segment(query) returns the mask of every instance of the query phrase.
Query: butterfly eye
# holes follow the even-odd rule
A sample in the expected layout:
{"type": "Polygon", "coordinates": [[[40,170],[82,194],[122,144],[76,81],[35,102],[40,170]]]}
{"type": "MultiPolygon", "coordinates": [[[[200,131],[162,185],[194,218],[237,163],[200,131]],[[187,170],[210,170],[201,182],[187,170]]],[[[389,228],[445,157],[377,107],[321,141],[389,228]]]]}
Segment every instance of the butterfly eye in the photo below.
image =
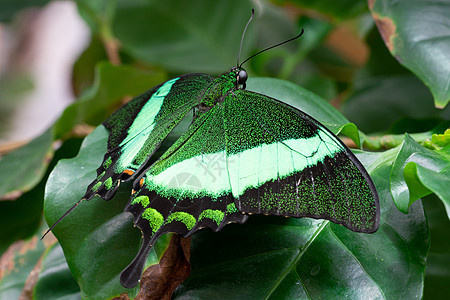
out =
{"type": "Polygon", "coordinates": [[[248,78],[247,72],[244,70],[240,70],[238,74],[237,79],[239,85],[245,85],[246,82],[248,78]]]}

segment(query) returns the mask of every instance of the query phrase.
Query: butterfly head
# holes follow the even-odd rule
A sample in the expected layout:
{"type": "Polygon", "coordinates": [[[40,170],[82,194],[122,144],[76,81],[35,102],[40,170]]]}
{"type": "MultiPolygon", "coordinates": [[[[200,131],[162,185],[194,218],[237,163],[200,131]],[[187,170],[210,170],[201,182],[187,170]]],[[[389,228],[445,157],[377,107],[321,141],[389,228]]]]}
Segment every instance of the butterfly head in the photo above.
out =
{"type": "Polygon", "coordinates": [[[233,67],[230,71],[230,73],[233,73],[236,80],[236,83],[239,89],[245,89],[246,87],[246,82],[248,78],[248,75],[246,70],[240,67],[233,67]]]}

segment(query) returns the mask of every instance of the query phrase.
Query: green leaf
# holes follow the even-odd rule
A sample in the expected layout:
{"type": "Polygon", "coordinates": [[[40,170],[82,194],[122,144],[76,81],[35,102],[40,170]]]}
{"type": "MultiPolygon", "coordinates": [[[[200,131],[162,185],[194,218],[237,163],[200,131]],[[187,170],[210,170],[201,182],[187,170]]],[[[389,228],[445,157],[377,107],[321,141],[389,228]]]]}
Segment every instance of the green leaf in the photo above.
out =
{"type": "Polygon", "coordinates": [[[80,299],[80,288],[70,272],[61,247],[59,243],[55,243],[47,249],[43,257],[39,274],[38,279],[33,289],[33,295],[35,300],[60,299],[68,300],[71,299],[75,300],[80,299]]]}
{"type": "Polygon", "coordinates": [[[447,213],[450,219],[450,191],[447,186],[450,181],[450,162],[449,159],[438,162],[446,164],[446,166],[438,172],[426,168],[414,162],[410,162],[405,166],[404,173],[405,180],[411,193],[414,198],[419,198],[429,194],[434,193],[441,199],[446,209],[447,213]]]}
{"type": "Polygon", "coordinates": [[[434,195],[430,195],[423,199],[424,208],[425,208],[431,236],[432,237],[430,249],[427,258],[427,265],[425,275],[425,280],[424,299],[446,299],[450,293],[450,267],[450,240],[448,237],[448,229],[450,226],[450,222],[446,213],[442,206],[442,202],[434,195]]]}
{"type": "Polygon", "coordinates": [[[115,12],[116,4],[117,1],[103,0],[78,0],[77,3],[80,14],[89,26],[94,33],[99,33],[105,38],[110,38],[111,31],[110,31],[115,12]]]}
{"type": "MultiPolygon", "coordinates": [[[[76,209],[54,228],[53,232],[58,239],[63,249],[70,269],[81,289],[81,296],[102,299],[118,296],[122,293],[135,296],[136,290],[128,290],[122,287],[119,282],[119,274],[132,260],[137,253],[141,235],[138,229],[132,226],[132,216],[122,211],[130,195],[131,186],[125,184],[125,189],[120,189],[114,200],[106,202],[97,197],[88,203],[84,202],[80,203],[76,209]]],[[[106,149],[108,133],[105,127],[99,126],[94,132],[87,137],[83,143],[78,156],[72,159],[61,160],[50,175],[47,183],[44,208],[47,223],[52,224],[83,196],[87,186],[96,176],[96,170],[101,162],[106,149]]],[[[171,236],[165,236],[154,246],[147,262],[148,265],[157,263],[167,247],[171,236]]]]}
{"type": "Polygon", "coordinates": [[[412,120],[413,125],[418,123],[423,120],[421,126],[409,126],[409,128],[399,128],[396,132],[415,131],[423,131],[432,129],[435,120],[437,122],[448,119],[450,108],[443,111],[435,108],[433,104],[433,99],[428,89],[415,77],[411,75],[383,75],[360,80],[356,85],[352,95],[346,102],[344,108],[344,113],[349,119],[357,124],[361,130],[367,133],[385,131],[404,120],[412,120]],[[432,126],[427,129],[426,126],[432,126]]]}
{"type": "Polygon", "coordinates": [[[102,42],[100,38],[94,35],[92,37],[89,45],[83,52],[79,57],[73,66],[73,71],[72,80],[73,84],[74,94],[79,95],[87,88],[91,87],[94,83],[95,77],[95,67],[99,62],[107,60],[107,55],[102,42]]]}
{"type": "MultiPolygon", "coordinates": [[[[348,137],[354,142],[359,149],[361,146],[361,141],[359,133],[357,126],[353,123],[348,123],[344,125],[339,127],[339,131],[336,133],[341,134],[342,134],[348,137]]],[[[327,126],[330,128],[330,125],[327,126]]]]}
{"type": "Polygon", "coordinates": [[[38,262],[46,247],[42,240],[41,242],[36,234],[35,236],[27,240],[14,243],[1,257],[0,263],[1,269],[0,276],[0,299],[18,299],[24,288],[27,279],[38,262]]]}
{"type": "Polygon", "coordinates": [[[243,28],[250,17],[251,9],[250,2],[236,0],[219,2],[204,0],[178,1],[174,0],[160,1],[153,1],[124,0],[118,1],[116,14],[114,19],[113,28],[114,35],[119,39],[124,50],[136,58],[153,65],[159,65],[176,72],[190,72],[194,70],[212,73],[221,73],[236,61],[239,44],[243,28]]]}
{"type": "MultiPolygon", "coordinates": [[[[392,55],[387,48],[376,26],[372,26],[372,28],[365,37],[365,42],[367,46],[370,50],[370,55],[367,62],[363,67],[356,75],[366,77],[370,76],[375,77],[379,76],[380,77],[388,75],[390,76],[397,75],[411,75],[410,71],[399,63],[392,55]]],[[[375,25],[371,16],[369,16],[373,25],[375,25]]],[[[357,81],[360,79],[356,76],[355,81],[357,81]]]]}
{"type": "Polygon", "coordinates": [[[450,57],[446,54],[450,52],[450,27],[446,25],[450,14],[450,3],[445,1],[401,0],[370,0],[369,5],[372,15],[389,50],[399,61],[403,65],[409,69],[421,79],[430,89],[434,97],[436,107],[444,108],[450,100],[450,57]]]}
{"type": "Polygon", "coordinates": [[[450,146],[438,151],[428,150],[415,142],[407,133],[393,165],[391,175],[391,192],[395,203],[399,210],[404,213],[408,213],[410,205],[415,201],[424,196],[434,193],[439,197],[445,206],[450,219],[450,194],[447,185],[450,180],[450,146]]]}
{"type": "Polygon", "coordinates": [[[368,169],[380,195],[381,217],[380,227],[376,233],[372,234],[355,233],[331,222],[306,218],[299,219],[262,216],[250,216],[250,220],[244,225],[229,225],[217,234],[205,229],[192,237],[191,275],[178,289],[173,299],[183,299],[187,298],[204,299],[212,298],[219,294],[222,299],[332,299],[339,298],[362,299],[375,299],[382,298],[405,299],[420,298],[422,294],[425,259],[429,245],[429,236],[424,212],[421,203],[414,204],[409,215],[402,214],[393,205],[389,190],[389,178],[390,166],[395,156],[395,151],[373,154],[365,152],[358,156],[368,169]]]}
{"type": "Polygon", "coordinates": [[[431,139],[431,143],[435,145],[437,147],[445,147],[449,145],[450,145],[450,129],[448,129],[443,133],[445,134],[433,134],[431,139]]]}
{"type": "Polygon", "coordinates": [[[66,141],[56,152],[45,174],[37,185],[32,189],[22,195],[14,201],[0,201],[0,254],[15,241],[25,239],[35,234],[37,230],[42,222],[42,217],[44,193],[46,182],[51,169],[56,165],[56,161],[62,158],[72,157],[76,155],[81,143],[81,139],[75,138],[66,141]]]}
{"type": "Polygon", "coordinates": [[[53,154],[52,144],[53,140],[52,130],[48,130],[42,134],[42,135],[20,148],[4,156],[0,161],[0,172],[5,175],[0,182],[0,200],[14,200],[21,196],[23,193],[33,188],[42,178],[53,154]]]}
{"type": "Polygon", "coordinates": [[[12,245],[2,257],[0,264],[2,267],[0,282],[0,299],[31,299],[31,295],[35,299],[80,299],[80,289],[74,280],[69,270],[61,247],[56,241],[54,237],[47,236],[45,240],[39,240],[47,226],[43,225],[37,233],[29,239],[17,242],[12,245]]]}
{"type": "Polygon", "coordinates": [[[14,201],[0,201],[0,253],[1,253],[14,242],[29,237],[35,233],[42,221],[43,196],[44,192],[45,180],[42,180],[37,186],[14,201]]]}
{"type": "Polygon", "coordinates": [[[284,80],[269,78],[249,78],[246,89],[272,97],[295,107],[307,113],[328,127],[333,133],[338,134],[341,132],[351,138],[359,147],[360,143],[359,134],[355,125],[350,123],[344,116],[325,100],[313,93],[297,85],[284,80]]]}
{"type": "Polygon", "coordinates": [[[142,71],[130,66],[125,65],[119,66],[114,66],[109,63],[103,62],[98,65],[96,71],[96,77],[94,85],[90,91],[78,99],[78,101],[67,107],[61,116],[55,124],[55,134],[56,138],[60,138],[77,124],[85,122],[91,125],[98,125],[110,115],[118,106],[123,97],[136,96],[141,93],[162,82],[166,79],[165,73],[160,71],[142,71]]]}
{"type": "Polygon", "coordinates": [[[331,100],[337,96],[337,87],[335,81],[324,76],[312,74],[304,74],[304,76],[295,76],[295,80],[292,80],[306,89],[314,93],[327,100],[331,100]]]}
{"type": "MultiPolygon", "coordinates": [[[[69,215],[52,230],[64,250],[68,265],[81,288],[83,296],[95,296],[99,298],[105,298],[120,294],[123,290],[116,281],[115,288],[107,285],[133,257],[123,257],[123,249],[113,244],[106,244],[105,239],[112,238],[119,233],[124,243],[133,244],[132,250],[137,250],[136,245],[140,238],[132,229],[131,222],[127,222],[126,216],[120,214],[124,205],[123,197],[116,197],[115,201],[105,202],[100,199],[96,198],[89,203],[82,202],[73,213],[69,215]],[[113,272],[101,272],[101,265],[106,269],[112,268],[113,272]],[[111,264],[111,254],[114,255],[114,264],[111,264]],[[97,210],[101,204],[102,210],[97,210]],[[95,282],[92,278],[96,278],[95,282]]],[[[52,224],[71,206],[82,197],[87,186],[96,176],[95,170],[98,166],[98,161],[102,161],[102,155],[106,150],[105,138],[107,137],[107,130],[102,125],[83,141],[79,155],[73,159],[60,161],[50,175],[47,183],[44,207],[47,224],[52,224]]]]}

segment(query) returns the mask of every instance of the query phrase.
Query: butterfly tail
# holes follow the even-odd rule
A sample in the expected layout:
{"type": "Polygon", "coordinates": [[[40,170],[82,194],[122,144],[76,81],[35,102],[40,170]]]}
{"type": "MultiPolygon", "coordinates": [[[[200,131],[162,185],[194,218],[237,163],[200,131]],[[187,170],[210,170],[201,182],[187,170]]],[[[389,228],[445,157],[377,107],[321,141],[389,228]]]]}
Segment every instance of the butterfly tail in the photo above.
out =
{"type": "Polygon", "coordinates": [[[146,261],[150,251],[152,247],[152,245],[149,238],[144,235],[143,243],[140,250],[132,262],[121,272],[120,277],[120,283],[126,288],[131,288],[135,287],[138,283],[141,277],[142,272],[146,261]]]}

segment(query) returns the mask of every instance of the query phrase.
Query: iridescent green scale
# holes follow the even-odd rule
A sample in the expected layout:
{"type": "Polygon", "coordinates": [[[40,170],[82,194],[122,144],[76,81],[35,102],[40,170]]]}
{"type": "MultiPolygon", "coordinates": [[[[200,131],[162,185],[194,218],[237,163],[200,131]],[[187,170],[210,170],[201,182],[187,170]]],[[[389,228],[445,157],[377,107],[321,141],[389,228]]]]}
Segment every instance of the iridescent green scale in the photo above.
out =
{"type": "Polygon", "coordinates": [[[186,237],[203,227],[218,231],[230,222],[244,223],[250,214],[264,214],[327,219],[355,231],[369,233],[376,231],[379,225],[379,203],[376,190],[366,170],[349,149],[332,133],[320,123],[300,110],[267,96],[245,90],[245,82],[247,75],[243,69],[235,67],[216,79],[206,74],[189,74],[168,81],[137,97],[125,105],[104,122],[110,133],[107,152],[97,172],[98,176],[89,186],[83,199],[89,200],[96,194],[107,200],[113,198],[120,181],[134,180],[133,193],[124,211],[133,213],[135,224],[143,231],[143,242],[139,252],[133,261],[121,274],[121,284],[129,288],[134,287],[140,279],[145,261],[154,242],[165,233],[174,232],[186,237]],[[193,112],[193,120],[187,130],[156,160],[150,160],[163,141],[189,112],[193,112]]]}

